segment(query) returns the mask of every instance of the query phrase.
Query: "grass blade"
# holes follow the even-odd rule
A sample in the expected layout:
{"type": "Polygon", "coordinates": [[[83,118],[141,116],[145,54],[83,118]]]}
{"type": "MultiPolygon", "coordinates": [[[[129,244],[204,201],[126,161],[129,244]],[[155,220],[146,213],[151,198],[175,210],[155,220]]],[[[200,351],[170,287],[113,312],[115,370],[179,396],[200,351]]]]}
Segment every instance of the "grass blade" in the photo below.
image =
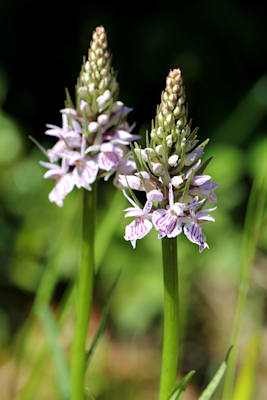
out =
{"type": "Polygon", "coordinates": [[[55,372],[58,382],[58,386],[62,396],[62,398],[67,399],[69,398],[70,389],[69,384],[70,381],[68,368],[66,359],[63,351],[58,341],[58,332],[55,319],[50,309],[46,306],[43,306],[38,309],[38,315],[42,323],[49,342],[51,353],[55,368],[55,372]]]}
{"type": "Polygon", "coordinates": [[[176,385],[171,394],[169,398],[169,400],[182,400],[182,397],[185,391],[190,380],[195,373],[195,372],[196,371],[192,370],[179,382],[176,385]]]}
{"type": "Polygon", "coordinates": [[[224,360],[215,374],[213,378],[201,395],[198,400],[209,400],[214,393],[220,382],[226,370],[229,357],[230,354],[232,349],[232,346],[231,346],[227,353],[225,360],[224,360]]]}

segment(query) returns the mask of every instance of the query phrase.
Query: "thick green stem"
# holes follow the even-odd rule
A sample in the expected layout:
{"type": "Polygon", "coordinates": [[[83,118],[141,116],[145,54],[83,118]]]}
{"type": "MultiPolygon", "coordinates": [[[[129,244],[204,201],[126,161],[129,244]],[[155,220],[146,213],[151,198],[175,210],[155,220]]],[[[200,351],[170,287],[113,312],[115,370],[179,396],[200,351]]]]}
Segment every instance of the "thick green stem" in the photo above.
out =
{"type": "Polygon", "coordinates": [[[175,384],[178,363],[179,341],[179,304],[178,281],[177,245],[177,238],[162,238],[162,245],[163,268],[164,290],[164,319],[163,340],[162,361],[161,370],[160,391],[159,400],[167,400],[175,384]]]}
{"type": "Polygon", "coordinates": [[[78,274],[78,281],[76,305],[76,312],[75,333],[72,354],[71,377],[71,400],[84,400],[84,380],[86,368],[86,340],[88,333],[89,318],[90,314],[93,293],[94,271],[94,246],[95,230],[96,196],[96,184],[94,184],[91,191],[84,190],[83,195],[82,237],[82,249],[80,267],[78,274]]]}

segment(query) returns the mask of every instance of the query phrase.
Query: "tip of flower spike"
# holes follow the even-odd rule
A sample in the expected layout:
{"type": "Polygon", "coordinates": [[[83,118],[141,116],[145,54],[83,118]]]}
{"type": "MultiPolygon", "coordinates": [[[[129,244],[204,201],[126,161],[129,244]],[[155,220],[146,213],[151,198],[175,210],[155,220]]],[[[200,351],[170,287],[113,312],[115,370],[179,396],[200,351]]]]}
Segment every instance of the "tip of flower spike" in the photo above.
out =
{"type": "Polygon", "coordinates": [[[172,78],[173,79],[178,82],[181,78],[181,72],[180,68],[175,68],[177,69],[170,70],[169,75],[168,73],[168,77],[172,78]]]}
{"type": "Polygon", "coordinates": [[[103,33],[105,33],[105,28],[101,25],[95,28],[95,33],[99,35],[103,33]]]}
{"type": "Polygon", "coordinates": [[[99,25],[101,26],[97,26],[93,32],[92,37],[93,40],[98,40],[99,38],[99,36],[104,35],[102,34],[106,35],[106,31],[104,27],[105,26],[99,25]]]}

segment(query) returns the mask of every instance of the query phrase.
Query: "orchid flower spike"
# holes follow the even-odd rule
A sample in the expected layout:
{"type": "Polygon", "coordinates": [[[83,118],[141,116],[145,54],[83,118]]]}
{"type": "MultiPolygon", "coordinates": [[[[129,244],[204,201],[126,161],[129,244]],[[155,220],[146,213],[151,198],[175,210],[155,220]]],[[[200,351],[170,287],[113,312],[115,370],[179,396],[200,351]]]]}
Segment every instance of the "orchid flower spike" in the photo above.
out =
{"type": "Polygon", "coordinates": [[[118,174],[130,174],[136,170],[135,162],[129,151],[129,144],[140,137],[131,133],[133,127],[128,124],[127,117],[131,109],[125,106],[118,98],[119,87],[116,78],[116,74],[111,65],[111,57],[108,47],[106,31],[103,26],[98,26],[92,36],[87,60],[83,63],[76,89],[76,104],[73,103],[67,91],[66,107],[60,111],[62,115],[62,127],[49,124],[44,134],[57,138],[56,144],[46,152],[49,163],[40,162],[43,166],[49,168],[43,177],[56,179],[56,185],[49,196],[49,200],[61,206],[66,195],[75,187],[91,190],[91,186],[98,177],[103,176],[106,181],[115,172],[115,181],[118,174]]]}
{"type": "MultiPolygon", "coordinates": [[[[198,245],[201,253],[208,245],[202,229],[202,223],[215,220],[209,213],[214,210],[217,198],[214,192],[218,184],[212,181],[210,176],[203,173],[210,160],[202,163],[201,158],[209,139],[200,144],[197,138],[197,129],[191,130],[191,123],[188,119],[188,109],[186,105],[184,86],[180,69],[175,69],[170,71],[166,79],[166,87],[161,96],[161,102],[157,109],[156,117],[152,124],[150,138],[147,133],[147,148],[141,148],[136,142],[133,154],[137,169],[133,174],[118,174],[116,182],[117,186],[124,190],[130,189],[131,194],[136,190],[145,192],[147,200],[143,210],[139,207],[137,213],[126,213],[127,217],[134,217],[134,221],[126,227],[125,239],[130,240],[135,247],[136,239],[142,239],[151,229],[151,222],[157,231],[159,240],[164,237],[171,238],[178,236],[183,232],[190,241],[198,245]],[[145,223],[148,228],[144,229],[145,223]],[[149,207],[149,212],[145,211],[149,207]],[[142,222],[142,232],[140,227],[142,222]]],[[[127,196],[131,203],[131,198],[127,196]]]]}

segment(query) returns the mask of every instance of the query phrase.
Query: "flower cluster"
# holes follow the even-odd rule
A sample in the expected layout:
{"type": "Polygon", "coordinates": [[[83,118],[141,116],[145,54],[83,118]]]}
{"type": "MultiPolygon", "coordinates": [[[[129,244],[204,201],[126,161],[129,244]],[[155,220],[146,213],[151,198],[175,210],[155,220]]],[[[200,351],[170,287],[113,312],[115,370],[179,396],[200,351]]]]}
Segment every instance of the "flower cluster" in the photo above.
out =
{"type": "Polygon", "coordinates": [[[153,122],[149,141],[147,134],[147,146],[143,149],[136,144],[133,153],[137,167],[137,172],[130,174],[119,174],[116,178],[116,184],[123,190],[125,195],[133,207],[127,208],[125,217],[134,217],[133,221],[126,227],[125,239],[131,241],[132,245],[136,247],[136,240],[142,238],[154,227],[158,232],[159,239],[165,237],[172,238],[177,236],[183,232],[190,241],[198,245],[200,252],[209,247],[202,231],[202,222],[215,220],[209,213],[216,209],[215,204],[217,199],[214,191],[218,185],[212,181],[210,175],[205,175],[204,171],[210,160],[200,163],[207,140],[200,144],[197,138],[197,129],[191,130],[191,121],[188,121],[188,114],[185,102],[185,96],[181,73],[179,69],[169,71],[166,81],[166,89],[162,94],[161,103],[157,110],[156,118],[153,122]],[[137,190],[145,192],[147,200],[143,208],[133,192],[137,190]],[[130,190],[131,198],[126,193],[126,189],[130,190]]]}
{"type": "Polygon", "coordinates": [[[122,102],[118,100],[118,84],[116,80],[116,75],[111,66],[111,57],[108,49],[106,32],[101,25],[94,31],[90,45],[88,59],[83,64],[76,88],[76,105],[73,104],[67,92],[66,108],[61,110],[62,118],[62,127],[47,125],[46,135],[57,137],[57,143],[50,149],[45,152],[49,161],[40,163],[49,170],[45,173],[44,178],[55,179],[55,186],[49,195],[49,200],[61,207],[65,196],[75,187],[91,190],[91,185],[98,176],[103,176],[106,181],[113,173],[120,174],[131,174],[136,168],[134,160],[129,155],[128,145],[139,137],[130,133],[133,127],[128,125],[126,118],[131,109],[124,106],[122,102]]]}

